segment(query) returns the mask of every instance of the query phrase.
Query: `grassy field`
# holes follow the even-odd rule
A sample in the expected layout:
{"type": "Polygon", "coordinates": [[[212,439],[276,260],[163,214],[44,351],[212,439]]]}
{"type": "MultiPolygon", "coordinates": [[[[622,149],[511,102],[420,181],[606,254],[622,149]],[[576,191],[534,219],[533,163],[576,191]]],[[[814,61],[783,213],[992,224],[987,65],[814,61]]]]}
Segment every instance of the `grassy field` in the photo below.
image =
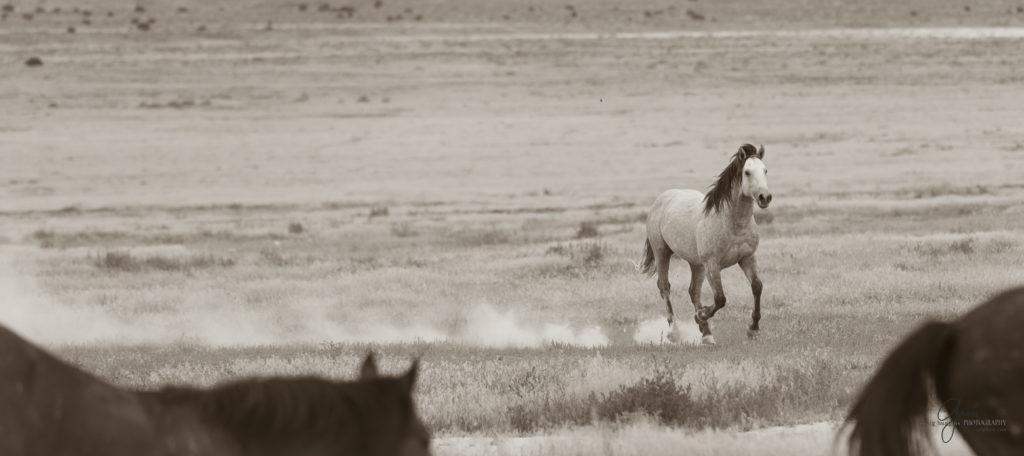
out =
{"type": "MultiPolygon", "coordinates": [[[[28,21],[37,4],[23,1],[0,25],[0,104],[0,320],[102,377],[131,388],[181,383],[209,384],[240,375],[313,373],[349,378],[366,350],[379,352],[384,370],[399,371],[416,355],[423,358],[418,407],[438,437],[437,454],[582,454],[581,442],[604,442],[590,454],[666,453],[682,444],[714,454],[754,453],[751,429],[839,421],[848,403],[888,348],[926,318],[953,318],[1002,288],[1024,282],[1024,184],[1022,37],[977,29],[932,29],[916,36],[904,29],[833,29],[837,27],[1014,26],[1024,20],[1013,1],[972,5],[932,0],[889,9],[881,2],[850,2],[830,10],[799,2],[691,2],[687,9],[652,0],[623,6],[595,0],[572,6],[523,2],[359,3],[352,18],[337,18],[340,6],[260,1],[236,12],[214,3],[145,6],[143,13],[98,2],[47,6],[28,21]],[[645,210],[665,188],[705,188],[743,142],[764,143],[774,204],[757,215],[762,239],[758,254],[765,286],[761,339],[746,340],[752,297],[739,269],[722,274],[730,304],[712,320],[718,346],[648,344],[634,340],[664,316],[654,281],[633,272],[643,248],[645,210]],[[158,19],[147,33],[126,23],[135,16],[158,19]],[[21,65],[31,55],[43,59],[40,68],[21,65]],[[617,29],[634,35],[596,36],[617,29]],[[538,444],[526,436],[555,436],[538,444]]],[[[779,454],[821,454],[832,437],[832,425],[777,440],[779,454]]],[[[686,267],[672,273],[677,313],[688,316],[686,267]]]]}

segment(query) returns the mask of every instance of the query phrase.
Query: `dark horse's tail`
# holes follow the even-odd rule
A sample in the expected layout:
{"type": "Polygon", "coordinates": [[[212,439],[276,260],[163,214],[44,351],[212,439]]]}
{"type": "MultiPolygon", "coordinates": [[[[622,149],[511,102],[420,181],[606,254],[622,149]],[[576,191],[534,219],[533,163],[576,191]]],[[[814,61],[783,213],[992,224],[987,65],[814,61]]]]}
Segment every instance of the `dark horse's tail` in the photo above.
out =
{"type": "Polygon", "coordinates": [[[954,335],[951,324],[933,321],[925,324],[904,340],[885,360],[874,376],[863,389],[850,410],[845,425],[853,427],[849,439],[851,454],[861,456],[875,455],[904,456],[923,454],[927,443],[921,436],[930,391],[935,382],[940,392],[945,359],[954,335]]]}
{"type": "Polygon", "coordinates": [[[645,250],[640,263],[636,265],[637,271],[645,274],[648,276],[652,276],[656,273],[654,253],[649,239],[645,241],[645,250]]]}

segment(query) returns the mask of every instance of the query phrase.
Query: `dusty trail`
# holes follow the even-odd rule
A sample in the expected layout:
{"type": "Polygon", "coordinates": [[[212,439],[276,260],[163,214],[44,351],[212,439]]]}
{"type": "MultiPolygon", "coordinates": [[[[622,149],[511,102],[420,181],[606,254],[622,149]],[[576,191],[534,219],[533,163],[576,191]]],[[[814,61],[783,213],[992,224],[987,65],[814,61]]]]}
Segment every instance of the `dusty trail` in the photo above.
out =
{"type": "MultiPolygon", "coordinates": [[[[767,428],[749,431],[705,431],[697,432],[669,429],[643,423],[625,426],[617,429],[587,428],[557,432],[549,435],[531,436],[461,437],[436,439],[434,444],[435,454],[439,456],[514,456],[635,455],[639,456],[700,455],[737,456],[741,455],[774,456],[844,455],[846,447],[842,439],[835,439],[837,423],[820,422],[811,424],[767,428]]],[[[960,438],[947,443],[932,441],[936,454],[946,456],[968,456],[972,454],[960,438]]]]}

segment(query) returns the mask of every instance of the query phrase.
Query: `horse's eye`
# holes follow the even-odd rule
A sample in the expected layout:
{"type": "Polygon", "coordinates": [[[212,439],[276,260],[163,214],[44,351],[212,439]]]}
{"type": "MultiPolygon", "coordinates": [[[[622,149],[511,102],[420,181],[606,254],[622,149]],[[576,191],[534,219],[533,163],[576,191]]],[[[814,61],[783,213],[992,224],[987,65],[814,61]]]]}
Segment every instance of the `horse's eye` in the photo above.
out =
{"type": "Polygon", "coordinates": [[[747,170],[746,172],[745,170],[745,175],[750,176],[751,174],[749,170],[747,170]]]}

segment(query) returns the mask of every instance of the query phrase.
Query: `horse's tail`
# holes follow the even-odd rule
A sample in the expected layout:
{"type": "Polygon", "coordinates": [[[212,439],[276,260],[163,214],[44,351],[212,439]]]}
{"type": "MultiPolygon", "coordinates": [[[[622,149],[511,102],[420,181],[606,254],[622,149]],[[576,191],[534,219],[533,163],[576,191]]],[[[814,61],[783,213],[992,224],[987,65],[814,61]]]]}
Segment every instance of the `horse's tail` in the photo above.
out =
{"type": "Polygon", "coordinates": [[[927,444],[918,431],[922,430],[931,387],[936,382],[942,382],[935,377],[942,374],[942,367],[954,335],[953,327],[948,323],[934,321],[925,324],[908,337],[890,353],[876,373],[863,389],[850,410],[846,420],[846,426],[853,426],[849,439],[851,455],[865,456],[872,455],[903,456],[923,454],[927,444]]]}
{"type": "Polygon", "coordinates": [[[645,250],[640,263],[636,264],[636,270],[649,276],[653,276],[656,272],[655,263],[655,257],[649,238],[645,242],[645,250]]]}

